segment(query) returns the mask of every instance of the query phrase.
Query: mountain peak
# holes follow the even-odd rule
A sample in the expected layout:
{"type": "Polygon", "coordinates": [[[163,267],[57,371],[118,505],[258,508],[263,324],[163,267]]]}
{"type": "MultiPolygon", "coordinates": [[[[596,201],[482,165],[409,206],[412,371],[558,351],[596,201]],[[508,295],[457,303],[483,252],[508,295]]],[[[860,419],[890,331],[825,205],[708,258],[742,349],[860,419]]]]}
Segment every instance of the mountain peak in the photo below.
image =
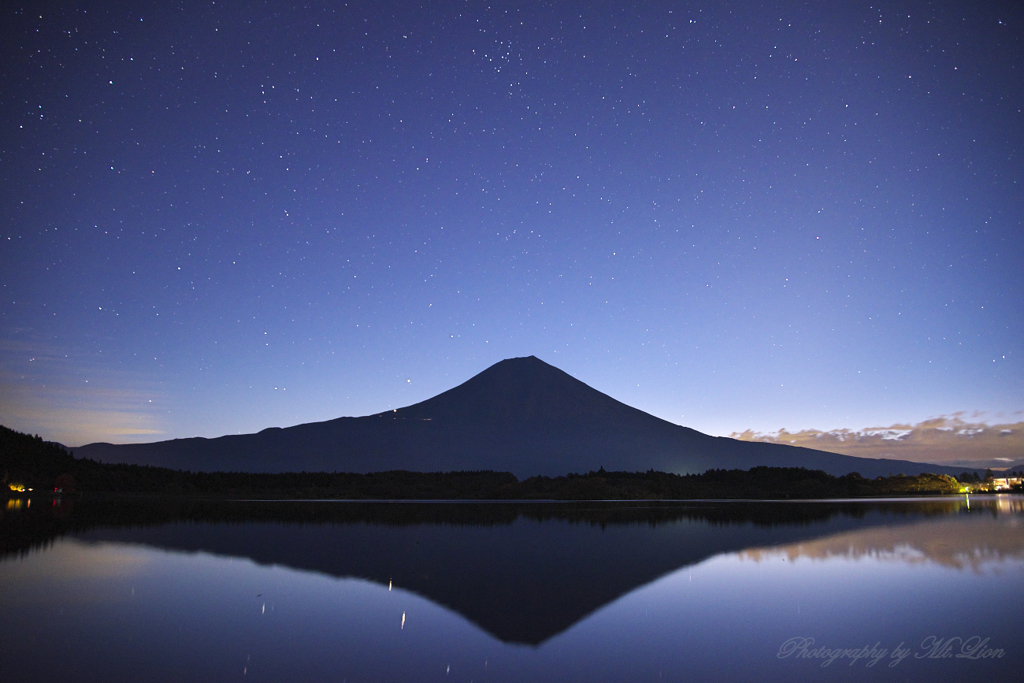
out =
{"type": "Polygon", "coordinates": [[[578,380],[567,373],[532,355],[501,360],[460,385],[428,400],[396,411],[398,416],[410,419],[427,419],[464,420],[478,423],[519,421],[536,422],[561,421],[567,419],[591,421],[599,421],[614,416],[620,417],[623,410],[633,418],[638,414],[650,417],[638,410],[621,403],[578,380]]]}

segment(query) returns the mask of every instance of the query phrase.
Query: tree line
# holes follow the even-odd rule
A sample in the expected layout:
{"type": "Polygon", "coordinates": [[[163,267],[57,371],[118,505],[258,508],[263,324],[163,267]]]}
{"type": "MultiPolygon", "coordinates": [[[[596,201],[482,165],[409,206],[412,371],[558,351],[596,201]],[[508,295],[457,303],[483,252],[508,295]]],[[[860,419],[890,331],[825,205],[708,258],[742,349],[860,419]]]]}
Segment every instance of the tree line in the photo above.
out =
{"type": "Polygon", "coordinates": [[[837,498],[915,494],[953,494],[962,492],[962,483],[949,476],[924,473],[914,476],[899,475],[867,479],[855,473],[837,477],[822,471],[796,467],[755,467],[748,470],[711,469],[702,474],[683,475],[661,472],[607,472],[603,467],[596,471],[555,477],[537,476],[521,480],[509,472],[479,471],[443,472],[386,471],[369,473],[319,472],[261,473],[231,472],[194,472],[147,466],[105,463],[76,457],[61,446],[0,426],[0,471],[5,486],[31,488],[37,491],[142,493],[197,497],[342,499],[359,500],[468,500],[672,500],[704,498],[749,499],[837,498]]]}

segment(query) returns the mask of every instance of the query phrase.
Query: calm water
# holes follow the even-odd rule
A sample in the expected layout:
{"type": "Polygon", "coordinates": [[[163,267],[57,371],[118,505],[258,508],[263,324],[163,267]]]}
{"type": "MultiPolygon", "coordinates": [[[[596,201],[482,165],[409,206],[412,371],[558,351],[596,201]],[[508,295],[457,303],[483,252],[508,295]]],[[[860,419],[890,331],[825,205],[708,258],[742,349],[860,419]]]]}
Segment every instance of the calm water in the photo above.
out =
{"type": "Polygon", "coordinates": [[[832,503],[526,504],[446,504],[302,502],[177,502],[162,500],[104,500],[9,502],[0,519],[0,666],[6,680],[375,681],[627,681],[776,680],[985,681],[1024,680],[1024,523],[1022,498],[1003,496],[985,499],[832,503]]]}

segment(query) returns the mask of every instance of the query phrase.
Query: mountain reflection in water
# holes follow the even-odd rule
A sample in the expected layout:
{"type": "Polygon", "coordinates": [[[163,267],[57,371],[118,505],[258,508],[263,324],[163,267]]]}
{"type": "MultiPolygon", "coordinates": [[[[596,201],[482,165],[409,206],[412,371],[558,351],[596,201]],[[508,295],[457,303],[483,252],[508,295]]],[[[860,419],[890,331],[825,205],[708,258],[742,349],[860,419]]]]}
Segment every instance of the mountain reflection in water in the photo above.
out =
{"type": "MultiPolygon", "coordinates": [[[[738,552],[743,558],[757,560],[769,553],[808,557],[887,555],[908,561],[930,558],[953,567],[975,566],[990,556],[1021,558],[1022,535],[973,521],[997,509],[978,501],[968,510],[964,500],[826,503],[693,502],[681,503],[553,503],[547,504],[268,502],[93,499],[80,501],[67,511],[44,506],[8,513],[2,520],[7,553],[20,552],[67,533],[89,543],[141,544],[161,549],[248,558],[261,565],[275,565],[333,576],[359,578],[412,592],[459,613],[501,641],[536,645],[552,638],[606,604],[680,568],[694,565],[716,555],[738,552]],[[913,547],[917,556],[898,550],[913,547]]],[[[1020,518],[1010,515],[1006,525],[1020,518]]]]}
{"type": "Polygon", "coordinates": [[[1024,513],[1018,497],[943,500],[765,503],[750,502],[487,504],[192,501],[154,498],[89,498],[0,509],[0,661],[9,680],[286,681],[569,681],[928,680],[1014,680],[1024,661],[1019,594],[1024,578],[1024,513]],[[795,637],[825,648],[919,648],[929,638],[965,638],[982,637],[999,659],[911,658],[895,667],[842,661],[827,669],[818,658],[778,657],[782,644],[795,637]]]}

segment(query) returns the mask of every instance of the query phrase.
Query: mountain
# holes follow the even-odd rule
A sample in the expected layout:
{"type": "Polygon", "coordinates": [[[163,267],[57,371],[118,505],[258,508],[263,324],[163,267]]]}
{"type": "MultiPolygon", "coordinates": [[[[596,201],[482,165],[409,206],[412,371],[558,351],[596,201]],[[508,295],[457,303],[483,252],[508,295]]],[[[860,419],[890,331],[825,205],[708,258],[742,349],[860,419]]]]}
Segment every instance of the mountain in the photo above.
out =
{"type": "Polygon", "coordinates": [[[837,476],[855,471],[866,477],[932,472],[956,475],[961,470],[906,461],[865,459],[779,444],[741,441],[725,437],[713,437],[666,421],[626,405],[594,389],[556,368],[532,356],[501,361],[460,385],[423,402],[389,412],[265,430],[255,434],[182,439],[143,444],[92,444],[75,449],[75,455],[105,462],[142,464],[194,471],[246,471],[251,472],[330,471],[364,472],[394,470],[426,471],[507,470],[521,478],[537,475],[554,476],[597,469],[697,473],[713,468],[744,469],[760,465],[820,469],[837,476]]]}

